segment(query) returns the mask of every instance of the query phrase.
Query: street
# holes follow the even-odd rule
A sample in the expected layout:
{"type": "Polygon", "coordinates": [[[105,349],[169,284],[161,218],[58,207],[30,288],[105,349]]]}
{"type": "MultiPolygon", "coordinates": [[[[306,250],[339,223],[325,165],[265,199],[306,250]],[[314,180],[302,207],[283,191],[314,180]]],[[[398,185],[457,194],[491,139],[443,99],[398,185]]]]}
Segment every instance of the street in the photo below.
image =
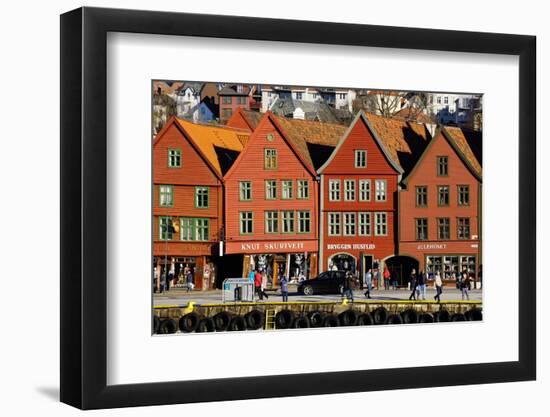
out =
{"type": "MultiPolygon", "coordinates": [[[[201,304],[222,302],[222,290],[197,291],[187,292],[187,289],[175,288],[161,294],[155,293],[153,296],[154,306],[173,305],[178,305],[185,304],[192,301],[201,304]]],[[[408,300],[410,294],[409,290],[401,289],[396,290],[375,290],[371,291],[372,300],[408,300]]],[[[289,302],[336,301],[340,301],[342,297],[338,294],[328,294],[307,296],[299,294],[291,289],[289,293],[289,302]]],[[[447,301],[462,300],[461,291],[454,288],[444,288],[441,298],[442,302],[447,301]]],[[[282,298],[279,290],[273,291],[267,290],[268,298],[263,301],[278,302],[282,302],[282,298]]],[[[482,290],[471,290],[469,293],[471,300],[482,300],[482,290]]],[[[364,291],[360,290],[354,290],[354,300],[365,300],[364,291]]],[[[426,301],[434,301],[435,289],[427,289],[426,301]]]]}

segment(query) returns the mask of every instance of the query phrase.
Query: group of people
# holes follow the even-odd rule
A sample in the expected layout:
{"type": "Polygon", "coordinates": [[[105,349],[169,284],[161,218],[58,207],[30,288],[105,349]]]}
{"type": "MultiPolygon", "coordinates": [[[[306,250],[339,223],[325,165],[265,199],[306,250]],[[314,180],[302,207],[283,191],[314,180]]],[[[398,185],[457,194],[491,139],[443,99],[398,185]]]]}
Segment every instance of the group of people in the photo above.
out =
{"type": "MultiPolygon", "coordinates": [[[[412,269],[409,279],[409,282],[411,293],[408,300],[426,300],[426,293],[428,277],[424,271],[419,270],[417,274],[416,269],[412,269]]],[[[469,299],[469,292],[471,289],[471,278],[465,269],[462,273],[457,276],[457,288],[461,290],[462,300],[469,299]]],[[[436,292],[434,299],[439,303],[441,300],[441,295],[443,291],[443,283],[440,272],[438,270],[434,276],[433,281],[436,292]]]]}
{"type": "MultiPolygon", "coordinates": [[[[265,290],[267,286],[268,280],[267,275],[264,271],[262,274],[259,270],[251,270],[249,273],[249,277],[250,281],[254,283],[255,293],[261,301],[265,297],[267,300],[269,297],[265,290]]],[[[280,275],[279,280],[280,288],[283,302],[288,302],[288,286],[289,282],[285,275],[280,275]]]]}
{"type": "Polygon", "coordinates": [[[170,288],[180,284],[186,286],[188,292],[193,291],[194,287],[194,270],[187,263],[184,268],[180,270],[179,275],[176,277],[174,269],[170,269],[167,273],[162,273],[160,267],[154,267],[153,276],[153,291],[162,293],[170,290],[170,288]],[[156,282],[159,282],[159,287],[157,288],[156,282]]]}

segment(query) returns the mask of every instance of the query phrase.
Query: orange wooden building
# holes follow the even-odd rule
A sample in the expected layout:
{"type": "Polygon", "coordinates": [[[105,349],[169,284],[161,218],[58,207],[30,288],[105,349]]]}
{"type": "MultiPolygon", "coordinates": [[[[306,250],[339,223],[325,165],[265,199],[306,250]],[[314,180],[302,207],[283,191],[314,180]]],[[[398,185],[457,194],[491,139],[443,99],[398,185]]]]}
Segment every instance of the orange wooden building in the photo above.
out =
{"type": "Polygon", "coordinates": [[[318,236],[317,232],[318,192],[315,170],[304,154],[304,149],[300,149],[288,135],[272,113],[267,111],[260,119],[250,137],[248,144],[225,176],[225,254],[242,268],[241,274],[245,277],[252,268],[267,273],[269,285],[276,285],[279,277],[283,274],[292,280],[301,276],[308,277],[317,275],[318,236]]]}
{"type": "Polygon", "coordinates": [[[424,125],[387,118],[360,112],[325,163],[318,171],[321,178],[320,230],[320,248],[321,270],[348,270],[362,277],[367,269],[382,270],[385,261],[397,255],[397,193],[401,179],[411,167],[413,158],[419,155],[430,137],[424,125]]]}
{"type": "Polygon", "coordinates": [[[405,265],[407,258],[431,276],[436,272],[440,272],[444,281],[448,284],[454,283],[458,274],[466,270],[471,277],[477,280],[479,276],[481,253],[480,233],[481,229],[481,193],[482,183],[481,152],[481,133],[455,127],[442,127],[430,142],[410,173],[403,181],[404,188],[399,192],[399,253],[405,265]]]}
{"type": "Polygon", "coordinates": [[[188,266],[194,269],[195,285],[196,289],[207,289],[216,286],[219,249],[219,243],[222,238],[223,216],[223,176],[240,153],[249,138],[249,132],[244,130],[197,124],[172,117],[156,137],[153,143],[153,179],[154,187],[153,210],[153,259],[158,277],[168,274],[175,276],[174,285],[178,279],[182,282],[183,269],[188,266]]]}

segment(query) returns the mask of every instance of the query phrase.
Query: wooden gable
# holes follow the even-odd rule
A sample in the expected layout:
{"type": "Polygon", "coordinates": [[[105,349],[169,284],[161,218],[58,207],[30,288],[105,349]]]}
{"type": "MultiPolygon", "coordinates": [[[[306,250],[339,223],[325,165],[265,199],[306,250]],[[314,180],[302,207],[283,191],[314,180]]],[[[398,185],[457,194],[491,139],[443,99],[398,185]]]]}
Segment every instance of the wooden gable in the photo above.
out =
{"type": "Polygon", "coordinates": [[[317,171],[322,174],[366,174],[395,175],[400,174],[402,170],[389,156],[383,145],[369,125],[367,120],[362,113],[360,113],[340,141],[325,164],[317,171]],[[367,168],[355,168],[355,150],[367,150],[367,168]]]}

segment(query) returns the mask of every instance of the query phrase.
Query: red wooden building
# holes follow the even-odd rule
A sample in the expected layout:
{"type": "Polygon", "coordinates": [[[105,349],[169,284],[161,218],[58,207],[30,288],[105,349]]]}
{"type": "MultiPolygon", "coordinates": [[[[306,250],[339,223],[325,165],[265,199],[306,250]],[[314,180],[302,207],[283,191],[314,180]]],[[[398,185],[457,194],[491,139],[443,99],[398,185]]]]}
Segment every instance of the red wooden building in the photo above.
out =
{"type": "MultiPolygon", "coordinates": [[[[246,276],[252,267],[266,272],[270,285],[276,285],[279,275],[284,274],[291,279],[297,279],[302,275],[309,278],[317,275],[318,237],[317,232],[318,188],[314,166],[305,141],[296,133],[291,137],[287,131],[292,125],[283,126],[284,121],[267,111],[261,118],[250,113],[251,122],[239,117],[238,123],[250,123],[249,129],[254,130],[246,147],[225,176],[225,252],[240,268],[235,272],[246,276]]],[[[233,120],[232,125],[238,121],[233,120]]]]}
{"type": "Polygon", "coordinates": [[[399,194],[399,253],[403,264],[416,265],[429,274],[440,272],[444,280],[449,284],[453,283],[460,272],[467,270],[471,277],[478,279],[481,255],[481,246],[480,239],[482,170],[481,165],[481,133],[455,127],[442,127],[430,142],[409,175],[403,181],[404,187],[399,194]]]}
{"type": "Polygon", "coordinates": [[[218,247],[221,237],[223,214],[223,176],[242,150],[249,137],[249,132],[243,130],[196,124],[172,117],[156,137],[153,143],[153,178],[154,188],[153,211],[153,247],[154,265],[157,270],[157,286],[160,277],[166,273],[182,280],[182,272],[186,265],[194,269],[195,285],[197,289],[210,289],[216,284],[218,247]]]}
{"type": "Polygon", "coordinates": [[[361,276],[369,269],[382,271],[386,260],[397,255],[397,194],[402,176],[412,167],[414,158],[418,156],[431,136],[424,125],[405,121],[386,118],[360,112],[355,119],[326,162],[318,171],[321,179],[320,230],[320,250],[321,270],[335,269],[342,270],[349,270],[361,276]]]}

